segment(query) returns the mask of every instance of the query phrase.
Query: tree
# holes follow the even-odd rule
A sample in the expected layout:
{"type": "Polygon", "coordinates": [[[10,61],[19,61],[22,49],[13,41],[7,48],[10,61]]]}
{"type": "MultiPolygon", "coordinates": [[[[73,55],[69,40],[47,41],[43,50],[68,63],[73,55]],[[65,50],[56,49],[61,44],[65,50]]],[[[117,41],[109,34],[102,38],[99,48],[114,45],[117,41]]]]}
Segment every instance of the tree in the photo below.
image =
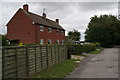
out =
{"type": "Polygon", "coordinates": [[[72,41],[79,41],[80,40],[80,36],[81,36],[80,32],[76,31],[78,30],[72,30],[74,31],[69,31],[68,33],[68,37],[67,38],[72,41]]]}
{"type": "Polygon", "coordinates": [[[2,35],[2,46],[6,46],[8,43],[6,37],[6,35],[2,35]]]}
{"type": "Polygon", "coordinates": [[[92,17],[88,25],[88,28],[86,30],[85,35],[86,33],[85,40],[88,42],[98,42],[102,45],[101,46],[105,47],[109,47],[114,45],[117,44],[118,44],[118,42],[120,39],[120,22],[115,16],[109,15],[101,15],[100,17],[96,16],[92,17]]]}

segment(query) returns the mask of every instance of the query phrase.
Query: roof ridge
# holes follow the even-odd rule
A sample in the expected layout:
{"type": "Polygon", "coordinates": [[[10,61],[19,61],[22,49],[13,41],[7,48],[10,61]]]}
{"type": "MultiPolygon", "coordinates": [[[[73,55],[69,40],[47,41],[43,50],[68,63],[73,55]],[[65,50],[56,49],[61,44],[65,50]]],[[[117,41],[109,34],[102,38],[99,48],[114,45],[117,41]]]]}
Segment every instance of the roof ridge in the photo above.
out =
{"type": "MultiPolygon", "coordinates": [[[[27,12],[33,14],[37,16],[39,16],[43,18],[41,15],[36,14],[32,12],[27,12]]],[[[55,21],[48,18],[45,19],[48,20],[55,22],[55,21]]]]}
{"type": "Polygon", "coordinates": [[[48,18],[44,19],[41,15],[36,14],[32,12],[26,12],[26,11],[22,9],[34,22],[39,24],[51,27],[63,30],[66,30],[60,26],[57,22],[52,20],[48,18]]]}

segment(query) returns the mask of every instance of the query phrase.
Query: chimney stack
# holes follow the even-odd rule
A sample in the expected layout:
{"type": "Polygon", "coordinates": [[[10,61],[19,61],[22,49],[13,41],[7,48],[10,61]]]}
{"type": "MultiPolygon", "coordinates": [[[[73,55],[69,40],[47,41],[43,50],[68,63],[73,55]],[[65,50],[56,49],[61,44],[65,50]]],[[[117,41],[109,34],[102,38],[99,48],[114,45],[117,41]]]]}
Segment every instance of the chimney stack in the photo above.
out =
{"type": "Polygon", "coordinates": [[[25,4],[24,3],[23,8],[27,13],[28,11],[28,6],[29,5],[25,4]]]}
{"type": "Polygon", "coordinates": [[[44,12],[43,14],[43,18],[46,18],[46,14],[44,12]]]}
{"type": "Polygon", "coordinates": [[[59,25],[59,19],[56,19],[56,21],[59,25]]]}

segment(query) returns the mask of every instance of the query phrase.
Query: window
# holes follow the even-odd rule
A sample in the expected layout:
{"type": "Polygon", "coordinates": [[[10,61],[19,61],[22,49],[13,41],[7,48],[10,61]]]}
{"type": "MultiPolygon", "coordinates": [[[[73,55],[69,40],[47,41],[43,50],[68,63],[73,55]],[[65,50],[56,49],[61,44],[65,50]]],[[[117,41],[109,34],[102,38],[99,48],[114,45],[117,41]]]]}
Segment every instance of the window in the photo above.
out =
{"type": "Polygon", "coordinates": [[[65,32],[61,31],[62,35],[64,35],[64,33],[65,32]]]}
{"type": "Polygon", "coordinates": [[[51,44],[52,42],[52,40],[50,39],[48,39],[48,44],[51,44]]]}
{"type": "Polygon", "coordinates": [[[56,43],[59,44],[60,44],[60,41],[58,39],[56,43]]]}
{"type": "Polygon", "coordinates": [[[48,28],[48,31],[50,34],[52,30],[50,29],[52,28],[48,28]]]}
{"type": "Polygon", "coordinates": [[[44,30],[44,26],[40,25],[40,31],[43,32],[44,30]]]}
{"type": "Polygon", "coordinates": [[[64,44],[64,40],[62,40],[62,44],[64,44]]]}
{"type": "Polygon", "coordinates": [[[59,30],[56,30],[57,35],[59,32],[59,30]]]}
{"type": "Polygon", "coordinates": [[[44,40],[42,39],[40,39],[40,44],[44,44],[44,40]]]}

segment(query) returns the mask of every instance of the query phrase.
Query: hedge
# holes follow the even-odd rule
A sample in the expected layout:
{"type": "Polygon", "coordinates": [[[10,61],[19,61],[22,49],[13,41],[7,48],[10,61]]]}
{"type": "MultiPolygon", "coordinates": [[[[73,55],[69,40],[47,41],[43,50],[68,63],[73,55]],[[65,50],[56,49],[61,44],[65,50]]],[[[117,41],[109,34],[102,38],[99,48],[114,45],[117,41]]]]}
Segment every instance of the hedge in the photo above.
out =
{"type": "Polygon", "coordinates": [[[92,51],[96,50],[97,47],[96,44],[90,43],[92,44],[84,44],[82,48],[82,52],[90,53],[92,51]]]}
{"type": "Polygon", "coordinates": [[[81,45],[79,44],[67,45],[68,49],[69,49],[71,54],[82,54],[82,52],[90,53],[92,51],[96,50],[97,47],[98,49],[98,45],[92,43],[90,44],[85,44],[81,45]]]}

